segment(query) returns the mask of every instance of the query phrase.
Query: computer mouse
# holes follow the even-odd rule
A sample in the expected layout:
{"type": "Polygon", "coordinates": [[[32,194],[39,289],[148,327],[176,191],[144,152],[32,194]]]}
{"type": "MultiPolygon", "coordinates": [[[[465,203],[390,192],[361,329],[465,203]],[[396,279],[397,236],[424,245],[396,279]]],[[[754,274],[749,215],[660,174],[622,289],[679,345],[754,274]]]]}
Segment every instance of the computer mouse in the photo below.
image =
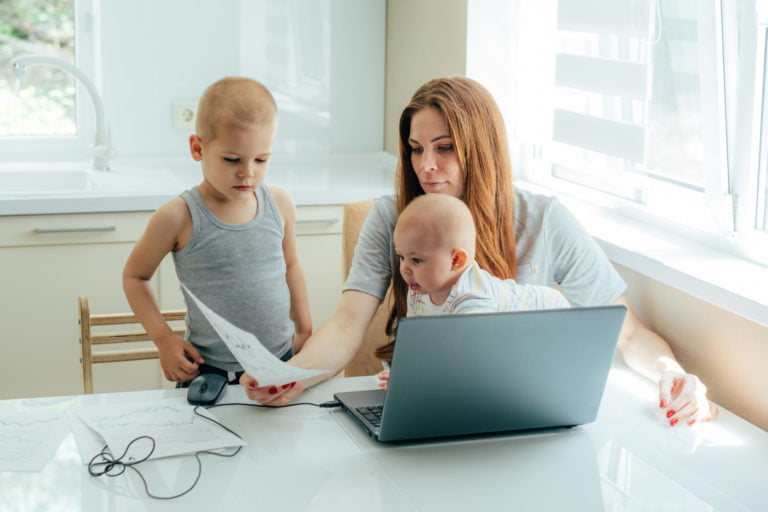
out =
{"type": "Polygon", "coordinates": [[[212,405],[216,403],[222,395],[224,390],[227,386],[227,379],[221,375],[211,373],[207,374],[202,374],[194,378],[190,383],[187,394],[188,403],[195,405],[212,405]]]}

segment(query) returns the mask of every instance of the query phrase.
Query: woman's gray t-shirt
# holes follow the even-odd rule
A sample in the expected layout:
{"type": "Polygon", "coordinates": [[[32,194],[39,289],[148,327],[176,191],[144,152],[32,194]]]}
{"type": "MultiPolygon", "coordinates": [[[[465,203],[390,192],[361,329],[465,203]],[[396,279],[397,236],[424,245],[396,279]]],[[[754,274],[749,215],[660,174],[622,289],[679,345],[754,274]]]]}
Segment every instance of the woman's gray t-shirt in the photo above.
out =
{"type": "MultiPolygon", "coordinates": [[[[547,286],[557,285],[572,305],[578,307],[610,304],[623,294],[626,284],[614,269],[604,253],[571,213],[555,198],[515,189],[515,218],[517,269],[516,281],[520,283],[547,286]]],[[[348,278],[342,289],[362,291],[383,300],[393,272],[398,270],[399,265],[394,249],[393,233],[398,214],[393,196],[389,195],[377,199],[361,230],[348,278]]]]}

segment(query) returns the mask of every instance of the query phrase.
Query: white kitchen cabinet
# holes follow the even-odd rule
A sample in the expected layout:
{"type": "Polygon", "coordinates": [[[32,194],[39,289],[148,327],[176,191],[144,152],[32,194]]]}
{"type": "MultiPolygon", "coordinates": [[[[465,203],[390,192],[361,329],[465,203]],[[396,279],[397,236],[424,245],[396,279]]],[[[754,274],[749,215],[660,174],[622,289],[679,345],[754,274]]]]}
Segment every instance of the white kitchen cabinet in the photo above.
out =
{"type": "MultiPolygon", "coordinates": [[[[122,287],[122,268],[135,243],[143,231],[152,212],[123,212],[83,214],[13,216],[0,217],[0,345],[3,355],[0,359],[0,399],[77,394],[82,392],[79,335],[77,320],[77,296],[88,295],[92,313],[109,313],[130,311],[122,287]]],[[[297,237],[299,255],[306,276],[314,327],[319,327],[330,318],[338,301],[341,287],[341,206],[309,206],[298,208],[297,237]]],[[[157,360],[94,365],[94,383],[96,392],[157,388],[168,384],[162,378],[157,360]]],[[[183,308],[183,302],[170,255],[163,262],[152,282],[161,309],[183,308]]]]}
{"type": "Polygon", "coordinates": [[[317,329],[329,320],[334,312],[339,301],[342,287],[342,269],[341,224],[343,212],[343,205],[324,205],[322,206],[302,206],[297,209],[297,223],[296,228],[298,253],[307,284],[313,328],[317,329]]]}

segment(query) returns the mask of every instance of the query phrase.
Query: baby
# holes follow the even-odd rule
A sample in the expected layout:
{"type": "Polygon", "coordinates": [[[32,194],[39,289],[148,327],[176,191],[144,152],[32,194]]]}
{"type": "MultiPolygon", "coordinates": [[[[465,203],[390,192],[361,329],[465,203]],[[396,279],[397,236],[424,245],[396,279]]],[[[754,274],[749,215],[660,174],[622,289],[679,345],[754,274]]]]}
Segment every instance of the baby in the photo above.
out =
{"type": "Polygon", "coordinates": [[[394,234],[395,250],[400,262],[400,273],[409,287],[408,302],[408,316],[478,313],[502,311],[566,308],[570,305],[563,295],[553,288],[519,284],[512,279],[504,280],[495,277],[479,267],[475,259],[476,232],[471,212],[462,201],[446,194],[427,194],[415,198],[403,211],[398,218],[394,234]]]}

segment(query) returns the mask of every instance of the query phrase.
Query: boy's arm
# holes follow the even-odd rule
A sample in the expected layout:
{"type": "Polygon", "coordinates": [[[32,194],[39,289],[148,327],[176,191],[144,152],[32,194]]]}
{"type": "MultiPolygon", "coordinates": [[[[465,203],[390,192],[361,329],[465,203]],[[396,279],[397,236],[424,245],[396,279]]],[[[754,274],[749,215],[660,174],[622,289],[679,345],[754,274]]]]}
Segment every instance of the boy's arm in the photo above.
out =
{"type": "Polygon", "coordinates": [[[292,198],[288,192],[281,188],[271,187],[270,189],[274,197],[284,225],[283,252],[286,265],[286,281],[289,289],[291,305],[290,316],[295,325],[295,333],[293,345],[293,350],[295,354],[300,351],[304,343],[312,333],[312,323],[305,277],[298,257],[295,232],[296,208],[292,198]]]}
{"type": "Polygon", "coordinates": [[[146,229],[129,256],[123,271],[123,286],[129,305],[160,351],[161,364],[166,378],[171,381],[181,382],[190,380],[198,374],[198,366],[203,360],[197,350],[185,340],[175,335],[162,316],[151,288],[151,279],[164,257],[177,246],[180,232],[186,227],[191,227],[191,221],[183,199],[176,198],[161,206],[151,217],[146,229]],[[191,362],[184,356],[189,355],[196,363],[191,362]]]}

